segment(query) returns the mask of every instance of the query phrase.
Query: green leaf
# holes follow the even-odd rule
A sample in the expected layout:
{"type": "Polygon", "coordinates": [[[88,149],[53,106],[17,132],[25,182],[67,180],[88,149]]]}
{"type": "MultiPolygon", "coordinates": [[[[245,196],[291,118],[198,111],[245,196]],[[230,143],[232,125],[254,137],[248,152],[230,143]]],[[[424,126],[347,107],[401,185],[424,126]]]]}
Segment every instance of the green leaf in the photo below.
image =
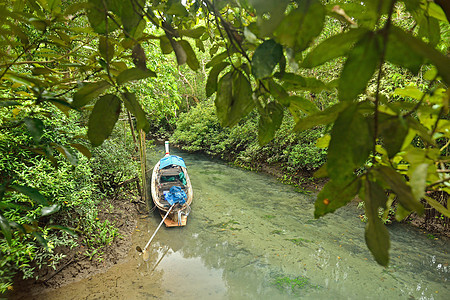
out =
{"type": "Polygon", "coordinates": [[[182,16],[187,16],[188,14],[188,12],[185,7],[181,2],[180,0],[170,0],[172,1],[168,1],[167,6],[166,14],[173,15],[182,16]]]}
{"type": "Polygon", "coordinates": [[[423,95],[423,93],[421,90],[414,86],[408,86],[404,88],[399,88],[395,89],[394,94],[399,95],[405,97],[410,97],[414,99],[418,100],[422,99],[423,95]]]}
{"type": "Polygon", "coordinates": [[[47,228],[51,229],[55,229],[64,231],[72,235],[73,236],[77,237],[78,236],[75,232],[74,229],[75,231],[75,229],[59,225],[52,225],[54,224],[47,226],[47,228]]]}
{"type": "Polygon", "coordinates": [[[118,85],[122,85],[127,82],[131,81],[144,79],[150,77],[155,77],[157,76],[155,72],[148,69],[135,68],[131,68],[123,71],[117,76],[117,83],[118,85]]]}
{"type": "Polygon", "coordinates": [[[104,92],[110,85],[107,81],[103,80],[101,81],[87,84],[81,88],[73,95],[73,99],[72,106],[76,108],[79,108],[84,106],[89,103],[89,101],[96,98],[104,92]]]}
{"type": "Polygon", "coordinates": [[[47,206],[49,203],[45,197],[36,189],[28,186],[15,184],[8,186],[12,189],[27,196],[31,199],[37,203],[42,205],[47,206]]]}
{"type": "Polygon", "coordinates": [[[422,197],[424,197],[425,193],[426,183],[428,174],[428,170],[429,164],[425,163],[421,163],[419,164],[415,164],[411,165],[408,171],[410,179],[410,184],[412,193],[417,201],[420,201],[422,197]]]}
{"type": "Polygon", "coordinates": [[[219,75],[222,70],[226,68],[229,64],[228,62],[221,62],[216,65],[214,65],[209,74],[206,85],[206,96],[209,97],[214,93],[216,92],[217,88],[217,80],[219,75]]]}
{"type": "Polygon", "coordinates": [[[54,205],[42,207],[41,210],[41,215],[42,217],[50,215],[55,213],[59,211],[61,207],[57,204],[52,204],[54,205]]]}
{"type": "Polygon", "coordinates": [[[387,266],[389,259],[389,253],[388,253],[390,246],[389,234],[378,215],[378,211],[379,207],[386,208],[387,197],[383,188],[378,183],[365,179],[364,197],[365,209],[368,220],[365,232],[365,239],[368,247],[375,259],[380,265],[387,266]]]}
{"type": "Polygon", "coordinates": [[[48,249],[48,247],[47,240],[43,237],[41,233],[34,231],[33,230],[32,234],[43,248],[48,249]]]}
{"type": "Polygon", "coordinates": [[[177,60],[178,65],[182,65],[187,62],[188,57],[186,52],[179,42],[174,40],[166,31],[166,36],[168,37],[172,47],[175,53],[177,60]]]}
{"type": "Polygon", "coordinates": [[[59,14],[61,11],[61,0],[46,0],[48,8],[53,14],[59,14]]]}
{"type": "Polygon", "coordinates": [[[115,52],[113,43],[107,38],[103,36],[100,36],[99,39],[99,51],[101,55],[105,60],[105,61],[110,62],[114,56],[115,52]]]}
{"type": "Polygon", "coordinates": [[[294,131],[303,131],[314,127],[320,125],[324,125],[332,123],[335,121],[341,111],[345,110],[348,107],[350,103],[340,102],[320,112],[306,117],[299,120],[294,127],[294,131]]]}
{"type": "Polygon", "coordinates": [[[172,46],[167,36],[161,36],[160,38],[159,36],[160,42],[160,47],[163,54],[170,54],[173,50],[172,46]]]}
{"type": "Polygon", "coordinates": [[[387,183],[390,187],[395,193],[399,202],[403,207],[409,211],[415,211],[419,214],[422,214],[424,209],[421,203],[417,200],[415,198],[410,187],[406,183],[404,179],[401,175],[391,168],[384,166],[380,166],[374,170],[378,174],[380,179],[387,183]]]}
{"type": "Polygon", "coordinates": [[[271,141],[274,137],[276,132],[280,127],[282,122],[283,116],[283,106],[275,102],[270,102],[266,107],[264,113],[260,115],[258,130],[258,141],[261,146],[266,144],[271,141]]]}
{"type": "Polygon", "coordinates": [[[91,142],[93,146],[98,146],[102,144],[105,139],[109,137],[119,116],[121,109],[121,104],[119,99],[116,95],[108,94],[103,96],[97,101],[89,118],[88,127],[88,137],[91,142]]]}
{"type": "Polygon", "coordinates": [[[185,40],[180,40],[179,43],[181,45],[185,52],[187,56],[187,60],[186,61],[189,67],[194,71],[198,70],[199,68],[199,62],[197,59],[196,55],[189,42],[185,40]]]}
{"type": "Polygon", "coordinates": [[[87,12],[88,19],[92,29],[97,33],[102,34],[106,34],[113,31],[118,28],[117,24],[113,22],[110,18],[106,18],[108,13],[107,8],[105,8],[103,0],[88,0],[89,4],[87,12]],[[106,19],[108,23],[106,26],[106,19]]]}
{"type": "Polygon", "coordinates": [[[349,53],[348,57],[345,63],[340,77],[338,89],[340,99],[344,101],[353,101],[357,96],[365,91],[367,84],[372,77],[376,68],[379,64],[380,52],[380,46],[376,37],[371,31],[361,39],[349,53]]]}
{"type": "MultiPolygon", "coordinates": [[[[217,55],[208,62],[205,67],[208,68],[209,68],[221,62],[228,57],[228,52],[226,51],[223,52],[217,55]]],[[[232,54],[230,51],[230,55],[232,54]]]]}
{"type": "Polygon", "coordinates": [[[290,108],[294,109],[298,109],[305,113],[305,114],[310,115],[317,113],[321,112],[320,111],[315,104],[311,101],[304,98],[300,96],[289,96],[288,100],[290,104],[290,108]]]}
{"type": "Polygon", "coordinates": [[[324,90],[329,88],[325,83],[320,80],[316,78],[310,77],[305,77],[292,73],[286,73],[282,74],[277,72],[274,76],[285,82],[283,85],[287,90],[305,90],[311,92],[320,92],[324,90]]]}
{"type": "Polygon", "coordinates": [[[0,214],[0,227],[3,234],[9,246],[11,246],[12,232],[8,221],[4,216],[0,214]]]}
{"type": "Polygon", "coordinates": [[[268,80],[269,86],[268,84],[270,94],[280,103],[285,106],[289,106],[289,95],[284,88],[273,80],[274,79],[269,78],[268,80]]]}
{"type": "Polygon", "coordinates": [[[179,34],[182,36],[187,36],[196,39],[198,39],[205,33],[206,29],[204,26],[200,26],[192,29],[183,30],[179,30],[179,34]]]}
{"type": "Polygon", "coordinates": [[[137,130],[141,130],[141,129],[147,132],[150,130],[150,125],[146,117],[145,113],[140,104],[137,100],[135,94],[133,93],[125,92],[127,93],[122,93],[124,103],[126,108],[136,117],[137,123],[137,130]]]}
{"type": "Polygon", "coordinates": [[[283,49],[281,45],[271,39],[265,41],[260,45],[258,46],[253,55],[251,63],[252,69],[252,73],[256,79],[261,79],[272,75],[273,70],[280,60],[283,54],[283,49]]]}
{"type": "Polygon", "coordinates": [[[69,150],[69,149],[61,145],[57,145],[55,148],[56,150],[66,157],[66,158],[73,166],[77,166],[78,164],[78,157],[70,151],[69,150]]]}
{"type": "Polygon", "coordinates": [[[448,218],[450,218],[450,210],[434,199],[430,197],[426,196],[424,196],[424,199],[435,209],[439,212],[444,215],[448,218]]]}
{"type": "Polygon", "coordinates": [[[39,119],[26,117],[25,119],[24,117],[24,122],[26,126],[28,131],[32,137],[35,143],[38,144],[40,141],[44,132],[44,125],[43,121],[39,119]]]}
{"type": "Polygon", "coordinates": [[[354,170],[362,166],[368,158],[369,154],[372,149],[373,141],[366,119],[358,110],[358,105],[351,105],[338,115],[331,132],[331,139],[328,149],[327,170],[330,177],[337,182],[345,181],[353,175],[354,170]]]}
{"type": "Polygon", "coordinates": [[[297,2],[298,8],[289,13],[283,20],[277,28],[274,33],[280,43],[290,48],[292,48],[296,51],[301,51],[307,48],[316,36],[319,35],[322,30],[325,18],[325,10],[322,4],[319,0],[309,0],[307,1],[303,1],[297,2]]]}
{"type": "MultiPolygon", "coordinates": [[[[417,74],[425,60],[424,57],[411,50],[407,44],[403,40],[399,39],[398,35],[393,34],[389,34],[385,57],[386,60],[392,63],[409,69],[412,73],[417,74]]],[[[381,35],[379,39],[382,39],[381,35]]]]}
{"type": "Polygon", "coordinates": [[[308,54],[302,63],[301,66],[306,68],[310,68],[318,66],[326,62],[345,55],[350,51],[353,46],[362,36],[368,32],[365,28],[359,28],[357,29],[351,29],[348,31],[333,36],[323,41],[308,54]]]}
{"type": "Polygon", "coordinates": [[[4,107],[15,106],[20,105],[20,103],[16,101],[13,101],[3,100],[1,101],[0,102],[0,107],[4,107]]]}
{"type": "Polygon", "coordinates": [[[315,218],[318,218],[325,215],[325,214],[333,212],[337,209],[344,206],[352,200],[358,193],[360,189],[361,185],[360,179],[354,178],[349,181],[345,183],[338,183],[331,179],[323,188],[317,196],[317,199],[315,203],[315,209],[314,214],[315,218]]]}
{"type": "Polygon", "coordinates": [[[252,98],[252,89],[249,81],[242,72],[231,71],[227,73],[219,80],[217,94],[215,101],[217,115],[222,126],[227,127],[231,127],[238,123],[241,118],[245,116],[254,108],[255,104],[252,98]]]}
{"type": "Polygon", "coordinates": [[[76,143],[71,143],[70,145],[74,148],[76,149],[86,157],[89,159],[93,156],[92,155],[88,148],[83,145],[76,143]]]}
{"type": "Polygon", "coordinates": [[[271,36],[273,31],[276,29],[285,16],[285,12],[286,8],[289,3],[289,0],[270,1],[264,0],[249,0],[250,5],[256,10],[257,17],[257,22],[261,37],[262,36],[271,36]]]}
{"type": "Polygon", "coordinates": [[[134,38],[139,38],[142,34],[142,32],[145,27],[145,21],[143,18],[144,13],[143,12],[145,5],[145,0],[125,0],[120,1],[114,1],[117,3],[121,2],[121,10],[119,14],[123,27],[125,34],[130,36],[134,38]]]}
{"type": "Polygon", "coordinates": [[[386,149],[389,159],[393,157],[402,149],[403,143],[408,133],[408,128],[405,121],[399,118],[394,118],[388,115],[386,120],[380,123],[379,128],[384,147],[386,149]]]}
{"type": "Polygon", "coordinates": [[[389,252],[390,244],[389,233],[387,229],[380,219],[379,218],[368,222],[366,226],[365,233],[365,237],[366,243],[368,247],[378,264],[383,266],[387,266],[389,262],[389,252]]]}
{"type": "Polygon", "coordinates": [[[435,65],[443,79],[449,86],[450,82],[450,58],[446,56],[427,44],[408,33],[399,28],[392,26],[390,30],[390,33],[403,42],[410,50],[427,59],[434,65],[435,65]]]}

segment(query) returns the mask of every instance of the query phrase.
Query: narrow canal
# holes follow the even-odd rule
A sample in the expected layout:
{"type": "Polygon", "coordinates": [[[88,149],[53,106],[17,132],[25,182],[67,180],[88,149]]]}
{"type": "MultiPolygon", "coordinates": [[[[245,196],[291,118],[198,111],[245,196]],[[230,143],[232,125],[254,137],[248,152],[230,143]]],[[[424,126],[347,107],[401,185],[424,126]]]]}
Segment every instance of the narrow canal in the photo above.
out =
{"type": "MultiPolygon", "coordinates": [[[[450,299],[449,241],[431,238],[419,230],[398,224],[389,226],[391,238],[391,260],[389,268],[383,268],[375,263],[364,243],[364,224],[359,220],[357,207],[344,208],[319,220],[313,219],[314,197],[297,193],[292,187],[281,184],[271,177],[231,167],[223,163],[204,156],[172,151],[185,159],[194,190],[194,199],[187,226],[183,228],[161,228],[150,247],[151,257],[146,263],[135,249],[138,245],[143,247],[161,220],[160,215],[152,214],[150,218],[141,220],[133,236],[133,245],[125,262],[104,272],[43,295],[47,299],[276,299],[450,299]]],[[[153,166],[163,154],[152,151],[148,162],[153,166]]]]}

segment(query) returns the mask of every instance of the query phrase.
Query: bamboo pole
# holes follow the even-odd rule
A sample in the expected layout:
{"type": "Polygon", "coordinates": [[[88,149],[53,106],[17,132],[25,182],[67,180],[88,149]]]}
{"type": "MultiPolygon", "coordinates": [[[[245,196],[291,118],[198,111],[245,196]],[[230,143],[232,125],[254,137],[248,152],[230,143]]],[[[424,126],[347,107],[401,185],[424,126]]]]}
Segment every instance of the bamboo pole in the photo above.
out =
{"type": "Polygon", "coordinates": [[[150,204],[148,200],[148,190],[146,166],[146,136],[145,132],[141,129],[139,133],[139,143],[141,172],[142,184],[142,188],[143,200],[145,201],[147,208],[148,211],[150,211],[150,204]]]}

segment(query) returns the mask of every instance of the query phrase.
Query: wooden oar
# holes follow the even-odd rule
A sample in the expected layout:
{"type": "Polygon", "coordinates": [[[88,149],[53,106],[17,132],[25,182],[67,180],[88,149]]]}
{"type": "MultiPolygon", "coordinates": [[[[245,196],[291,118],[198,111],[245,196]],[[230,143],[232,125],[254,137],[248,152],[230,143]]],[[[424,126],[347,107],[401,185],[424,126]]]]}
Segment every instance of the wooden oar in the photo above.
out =
{"type": "MultiPolygon", "coordinates": [[[[147,250],[148,247],[158,231],[164,222],[164,221],[168,216],[170,212],[176,203],[174,203],[169,209],[159,225],[144,248],[141,252],[142,252],[144,261],[146,261],[149,259],[150,255],[150,254],[147,250]]],[[[139,251],[140,249],[140,247],[135,248],[139,251]]]]}

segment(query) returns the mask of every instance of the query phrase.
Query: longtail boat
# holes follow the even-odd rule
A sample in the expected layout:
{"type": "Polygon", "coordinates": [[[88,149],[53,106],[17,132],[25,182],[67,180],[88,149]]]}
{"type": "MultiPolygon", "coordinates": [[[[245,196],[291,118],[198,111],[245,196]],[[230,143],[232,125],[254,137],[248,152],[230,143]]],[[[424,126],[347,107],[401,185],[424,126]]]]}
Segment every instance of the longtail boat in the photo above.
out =
{"type": "Polygon", "coordinates": [[[165,142],[165,156],[159,160],[153,169],[151,183],[151,194],[154,203],[163,218],[168,214],[163,223],[168,227],[185,226],[191,209],[190,206],[193,199],[193,191],[185,163],[182,157],[174,155],[170,155],[168,142],[165,142]]]}

